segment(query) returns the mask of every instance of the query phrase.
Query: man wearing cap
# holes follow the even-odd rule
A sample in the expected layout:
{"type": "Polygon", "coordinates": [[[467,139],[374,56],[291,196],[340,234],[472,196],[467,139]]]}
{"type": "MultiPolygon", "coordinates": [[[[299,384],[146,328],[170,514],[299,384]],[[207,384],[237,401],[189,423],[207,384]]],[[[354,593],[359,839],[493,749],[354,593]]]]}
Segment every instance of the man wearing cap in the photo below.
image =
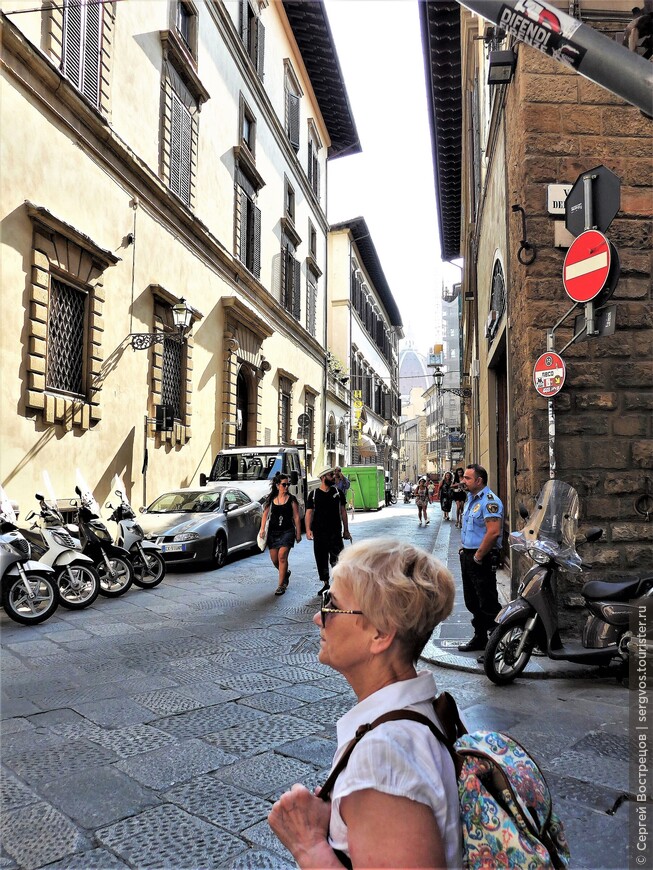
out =
{"type": "Polygon", "coordinates": [[[345,506],[346,502],[345,496],[335,486],[335,468],[326,468],[319,472],[320,487],[309,494],[306,506],[306,536],[308,540],[313,540],[315,561],[322,586],[318,594],[320,595],[330,587],[329,565],[334,566],[343,547],[343,539],[352,539],[348,529],[348,520],[345,506]]]}

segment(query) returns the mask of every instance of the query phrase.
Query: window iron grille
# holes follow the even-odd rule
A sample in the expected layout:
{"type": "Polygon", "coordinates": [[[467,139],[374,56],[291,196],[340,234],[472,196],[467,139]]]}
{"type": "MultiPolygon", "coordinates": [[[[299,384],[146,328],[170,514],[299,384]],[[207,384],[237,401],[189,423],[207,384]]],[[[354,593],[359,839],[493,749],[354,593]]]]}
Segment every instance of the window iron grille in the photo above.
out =
{"type": "Polygon", "coordinates": [[[163,341],[163,363],[161,397],[161,404],[172,407],[174,419],[181,419],[181,406],[184,346],[181,342],[165,337],[163,341]]]}
{"type": "Polygon", "coordinates": [[[84,346],[87,294],[63,282],[53,278],[51,282],[47,347],[47,386],[60,391],[80,395],[84,394],[84,346]]]}

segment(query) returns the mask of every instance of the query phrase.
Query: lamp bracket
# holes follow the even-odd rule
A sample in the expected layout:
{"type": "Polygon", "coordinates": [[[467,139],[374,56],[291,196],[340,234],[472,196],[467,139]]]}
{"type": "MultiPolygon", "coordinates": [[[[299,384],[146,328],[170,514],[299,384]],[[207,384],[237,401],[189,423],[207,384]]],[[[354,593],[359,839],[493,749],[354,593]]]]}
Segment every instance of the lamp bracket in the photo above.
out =
{"type": "Polygon", "coordinates": [[[185,337],[183,333],[175,332],[159,332],[157,333],[144,333],[130,334],[132,348],[134,351],[148,349],[156,344],[162,344],[167,339],[182,343],[185,337]]]}

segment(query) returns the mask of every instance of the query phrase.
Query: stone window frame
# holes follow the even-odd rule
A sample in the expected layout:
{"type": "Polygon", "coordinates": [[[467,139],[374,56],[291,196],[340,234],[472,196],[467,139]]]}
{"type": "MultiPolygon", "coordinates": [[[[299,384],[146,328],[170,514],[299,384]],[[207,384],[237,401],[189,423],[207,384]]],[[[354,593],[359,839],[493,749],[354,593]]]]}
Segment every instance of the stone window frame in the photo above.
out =
{"type": "Polygon", "coordinates": [[[307,462],[309,453],[313,457],[315,451],[315,425],[316,419],[315,414],[316,402],[320,392],[305,384],[304,391],[304,414],[308,415],[311,419],[311,425],[308,438],[306,440],[307,462]],[[309,408],[311,412],[309,415],[309,408]]]}
{"type": "Polygon", "coordinates": [[[196,66],[198,55],[198,39],[199,21],[198,10],[193,0],[175,0],[170,7],[170,30],[174,29],[179,36],[182,44],[187,50],[196,66]],[[189,39],[186,40],[182,31],[179,26],[179,10],[183,8],[188,18],[189,32],[189,39]]]}
{"type": "Polygon", "coordinates": [[[307,123],[308,131],[307,178],[311,189],[319,202],[320,198],[320,172],[319,153],[323,146],[315,123],[313,119],[309,118],[307,123]]]}
{"type": "Polygon", "coordinates": [[[25,394],[25,406],[41,415],[44,423],[50,425],[61,424],[66,432],[73,429],[88,430],[102,418],[100,399],[103,377],[103,351],[102,347],[105,294],[103,283],[103,273],[121,260],[111,252],[105,250],[75,228],[58,219],[45,208],[26,202],[27,214],[32,223],[31,273],[29,280],[28,341],[25,394]],[[75,397],[46,387],[46,371],[50,290],[52,276],[87,292],[87,331],[85,361],[85,398],[75,397]]]}
{"type": "MultiPolygon", "coordinates": [[[[175,446],[182,446],[189,441],[192,435],[193,360],[194,341],[191,330],[183,340],[184,350],[182,381],[180,391],[183,408],[180,417],[175,419],[171,431],[156,431],[154,422],[157,406],[162,404],[164,353],[164,346],[161,342],[153,344],[150,349],[150,388],[148,400],[148,413],[149,437],[155,440],[155,445],[168,444],[175,446]]],[[[157,284],[151,284],[148,288],[153,298],[153,333],[175,332],[172,321],[172,306],[179,302],[181,297],[174,294],[157,284]]],[[[202,314],[192,307],[192,325],[202,318],[202,314]]]]}
{"type": "MultiPolygon", "coordinates": [[[[99,85],[99,98],[97,104],[90,100],[87,101],[103,115],[110,118],[111,114],[111,74],[113,62],[113,49],[115,34],[116,0],[110,0],[101,4],[102,16],[100,54],[99,85]]],[[[59,70],[63,75],[64,61],[64,5],[60,4],[43,8],[46,51],[59,70]]],[[[88,98],[74,85],[76,89],[84,99],[88,98]]]]}
{"type": "Polygon", "coordinates": [[[163,55],[161,77],[160,160],[160,175],[170,190],[185,205],[192,211],[195,205],[197,171],[198,167],[199,114],[203,105],[210,97],[196,72],[196,60],[175,27],[160,32],[163,55]],[[190,140],[188,154],[188,197],[172,189],[173,173],[173,141],[175,133],[175,117],[185,118],[184,111],[190,119],[190,127],[187,133],[190,140]]]}
{"type": "Polygon", "coordinates": [[[289,58],[284,58],[284,129],[291,145],[295,152],[299,152],[300,146],[300,109],[301,99],[304,94],[292,64],[289,58]]]}

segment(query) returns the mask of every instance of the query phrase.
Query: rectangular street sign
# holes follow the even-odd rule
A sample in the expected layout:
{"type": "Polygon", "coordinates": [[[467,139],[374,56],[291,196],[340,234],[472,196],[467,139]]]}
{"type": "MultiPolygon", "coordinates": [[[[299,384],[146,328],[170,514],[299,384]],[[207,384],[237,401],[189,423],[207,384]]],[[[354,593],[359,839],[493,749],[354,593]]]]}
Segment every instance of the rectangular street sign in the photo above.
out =
{"type": "MultiPolygon", "coordinates": [[[[616,327],[616,305],[610,305],[595,310],[595,328],[597,332],[593,337],[600,337],[613,335],[616,327]]],[[[575,317],[574,328],[574,336],[578,333],[585,323],[585,315],[582,314],[575,317]]],[[[585,331],[578,340],[584,340],[588,338],[587,334],[585,331]]]]}
{"type": "Polygon", "coordinates": [[[547,187],[547,208],[549,214],[565,214],[565,200],[573,185],[571,184],[549,184],[547,187]]]}

